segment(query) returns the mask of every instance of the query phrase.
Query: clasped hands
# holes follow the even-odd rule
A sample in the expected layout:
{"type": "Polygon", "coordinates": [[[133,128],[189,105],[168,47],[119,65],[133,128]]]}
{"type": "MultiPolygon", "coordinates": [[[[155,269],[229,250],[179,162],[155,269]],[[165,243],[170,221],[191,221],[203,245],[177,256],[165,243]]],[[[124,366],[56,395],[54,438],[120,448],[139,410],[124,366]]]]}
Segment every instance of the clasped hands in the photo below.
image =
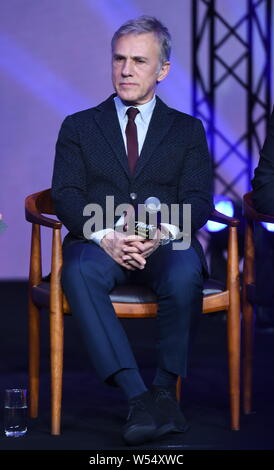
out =
{"type": "Polygon", "coordinates": [[[160,244],[161,236],[161,232],[158,228],[153,239],[146,239],[140,236],[134,235],[129,235],[116,231],[107,233],[103,238],[101,242],[101,247],[118,263],[125,268],[132,271],[139,269],[144,269],[146,262],[146,258],[152,254],[157,249],[160,244]]]}

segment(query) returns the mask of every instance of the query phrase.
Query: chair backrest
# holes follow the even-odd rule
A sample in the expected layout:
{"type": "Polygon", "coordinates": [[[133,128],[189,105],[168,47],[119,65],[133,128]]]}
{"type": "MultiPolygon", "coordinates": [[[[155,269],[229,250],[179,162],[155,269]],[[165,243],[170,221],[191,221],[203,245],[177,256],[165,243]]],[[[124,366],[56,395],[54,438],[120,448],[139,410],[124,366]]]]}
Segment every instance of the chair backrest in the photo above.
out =
{"type": "Polygon", "coordinates": [[[36,200],[36,202],[37,206],[41,213],[56,215],[51,196],[51,189],[46,189],[48,190],[41,191],[36,200]]]}
{"type": "Polygon", "coordinates": [[[58,220],[51,219],[40,214],[45,214],[56,215],[51,197],[51,189],[47,189],[30,195],[26,197],[25,202],[25,217],[28,222],[35,224],[47,226],[56,229],[61,229],[62,223],[58,220]]]}
{"type": "Polygon", "coordinates": [[[47,189],[31,195],[27,197],[27,199],[30,205],[34,205],[36,210],[40,213],[49,214],[55,215],[55,212],[51,196],[51,188],[47,189]]]}
{"type": "MultiPolygon", "coordinates": [[[[56,215],[51,196],[51,188],[35,193],[30,195],[26,197],[25,209],[26,211],[26,219],[31,222],[34,221],[30,218],[31,214],[33,216],[35,213],[56,215]]],[[[229,217],[214,210],[213,210],[208,220],[214,221],[236,227],[239,225],[239,220],[235,218],[229,217]]],[[[251,192],[246,195],[247,197],[251,192]]],[[[248,200],[251,200],[251,196],[248,200]]]]}
{"type": "Polygon", "coordinates": [[[260,221],[261,219],[260,215],[256,210],[253,204],[253,200],[252,195],[253,197],[253,191],[250,191],[243,196],[243,209],[244,215],[248,220],[253,221],[260,221]]]}
{"type": "Polygon", "coordinates": [[[271,216],[266,214],[260,213],[255,209],[252,196],[253,196],[253,191],[250,191],[243,196],[243,208],[244,216],[245,216],[247,220],[251,221],[264,222],[268,222],[273,223],[274,221],[274,216],[271,216]]]}

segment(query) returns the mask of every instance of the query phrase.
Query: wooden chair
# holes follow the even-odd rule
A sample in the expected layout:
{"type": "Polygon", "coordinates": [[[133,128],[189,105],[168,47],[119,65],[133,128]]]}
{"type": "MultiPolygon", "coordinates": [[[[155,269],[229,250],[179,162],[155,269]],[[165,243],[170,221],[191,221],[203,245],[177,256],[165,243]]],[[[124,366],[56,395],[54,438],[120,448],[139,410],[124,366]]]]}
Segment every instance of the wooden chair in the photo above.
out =
{"type": "Polygon", "coordinates": [[[274,216],[270,216],[257,212],[253,205],[252,197],[253,191],[250,191],[243,196],[243,213],[245,217],[245,231],[244,254],[243,287],[243,405],[244,413],[248,414],[252,412],[252,397],[253,365],[253,352],[254,332],[255,316],[254,305],[256,301],[255,268],[255,257],[254,234],[254,224],[260,222],[267,222],[274,223],[274,216]]]}
{"type": "MultiPolygon", "coordinates": [[[[62,265],[61,222],[42,214],[55,214],[51,198],[50,189],[30,195],[26,198],[25,205],[26,220],[32,223],[32,233],[29,282],[29,379],[30,401],[30,417],[38,417],[39,381],[39,308],[49,308],[50,314],[50,344],[51,366],[51,404],[52,421],[51,432],[55,435],[60,434],[63,357],[63,328],[64,314],[70,313],[68,302],[63,294],[60,281],[62,265]],[[52,254],[50,283],[42,279],[40,226],[52,228],[52,254]]],[[[238,220],[223,215],[214,210],[210,219],[229,225],[227,277],[227,286],[221,291],[220,284],[209,280],[204,290],[203,313],[222,311],[227,310],[228,361],[229,365],[230,400],[231,414],[231,427],[234,431],[239,429],[240,375],[240,305],[237,233],[238,220]]],[[[157,299],[152,291],[144,286],[116,287],[110,295],[117,316],[125,318],[140,318],[155,317],[157,313],[157,299]]],[[[181,382],[178,378],[177,389],[177,398],[179,399],[181,382]]]]}

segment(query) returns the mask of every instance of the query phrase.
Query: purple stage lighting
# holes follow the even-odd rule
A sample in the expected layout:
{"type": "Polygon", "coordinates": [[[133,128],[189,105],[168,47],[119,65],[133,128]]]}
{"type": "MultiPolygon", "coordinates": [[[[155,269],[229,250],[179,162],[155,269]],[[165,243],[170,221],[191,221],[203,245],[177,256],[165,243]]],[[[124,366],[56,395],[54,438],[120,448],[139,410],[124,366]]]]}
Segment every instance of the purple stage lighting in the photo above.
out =
{"type": "MultiPolygon", "coordinates": [[[[221,213],[230,217],[234,216],[234,209],[232,201],[225,197],[226,196],[222,196],[216,195],[218,196],[214,196],[214,203],[215,209],[221,213]]],[[[226,228],[228,226],[227,225],[212,221],[208,221],[205,227],[208,232],[217,232],[222,230],[226,228]]]]}
{"type": "Polygon", "coordinates": [[[274,232],[274,225],[273,223],[261,222],[261,223],[266,230],[272,232],[274,232]]]}

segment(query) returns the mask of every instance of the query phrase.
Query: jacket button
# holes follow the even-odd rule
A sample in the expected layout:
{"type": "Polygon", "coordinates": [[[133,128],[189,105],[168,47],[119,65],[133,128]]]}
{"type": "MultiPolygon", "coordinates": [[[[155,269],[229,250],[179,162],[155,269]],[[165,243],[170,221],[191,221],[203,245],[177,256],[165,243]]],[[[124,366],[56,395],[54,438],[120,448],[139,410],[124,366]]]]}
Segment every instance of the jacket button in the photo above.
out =
{"type": "Polygon", "coordinates": [[[137,194],[133,192],[131,194],[130,192],[130,197],[132,200],[136,200],[137,198],[137,194]]]}

